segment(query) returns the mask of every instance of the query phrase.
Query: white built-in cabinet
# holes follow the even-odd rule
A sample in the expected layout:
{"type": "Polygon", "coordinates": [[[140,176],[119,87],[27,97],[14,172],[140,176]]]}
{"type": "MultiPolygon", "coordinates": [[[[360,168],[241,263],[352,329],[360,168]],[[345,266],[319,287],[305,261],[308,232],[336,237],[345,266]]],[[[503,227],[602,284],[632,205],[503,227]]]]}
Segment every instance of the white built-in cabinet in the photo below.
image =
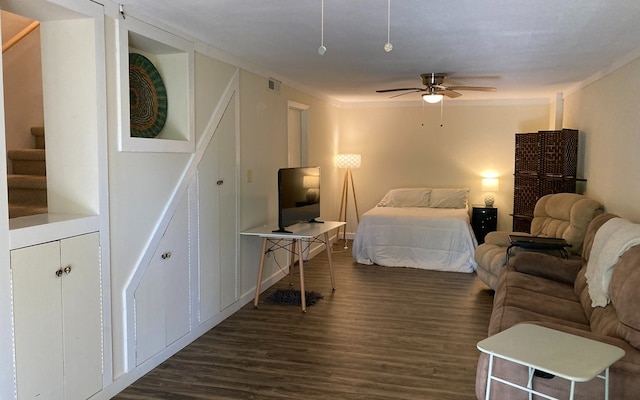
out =
{"type": "Polygon", "coordinates": [[[17,249],[11,251],[11,263],[15,333],[16,377],[18,400],[37,399],[58,400],[85,399],[102,389],[102,328],[99,233],[90,233],[17,249]]]}
{"type": "Polygon", "coordinates": [[[185,194],[170,222],[149,264],[135,293],[136,333],[136,360],[138,365],[142,363],[165,348],[178,339],[190,332],[190,282],[189,251],[188,196],[185,194]]]}
{"type": "Polygon", "coordinates": [[[221,120],[198,165],[198,203],[200,237],[199,250],[199,322],[204,323],[217,315],[238,300],[239,284],[236,255],[238,242],[237,217],[237,177],[236,114],[234,106],[229,106],[221,120]]]}

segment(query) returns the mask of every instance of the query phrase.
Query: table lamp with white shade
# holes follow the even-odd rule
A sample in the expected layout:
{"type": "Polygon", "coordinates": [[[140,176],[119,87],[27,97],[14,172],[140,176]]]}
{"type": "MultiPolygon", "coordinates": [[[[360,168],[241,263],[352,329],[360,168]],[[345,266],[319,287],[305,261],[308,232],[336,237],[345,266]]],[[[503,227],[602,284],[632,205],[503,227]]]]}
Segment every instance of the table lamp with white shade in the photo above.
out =
{"type": "Polygon", "coordinates": [[[493,207],[495,200],[495,194],[499,189],[499,178],[482,178],[482,184],[481,189],[485,194],[485,207],[493,207]]]}

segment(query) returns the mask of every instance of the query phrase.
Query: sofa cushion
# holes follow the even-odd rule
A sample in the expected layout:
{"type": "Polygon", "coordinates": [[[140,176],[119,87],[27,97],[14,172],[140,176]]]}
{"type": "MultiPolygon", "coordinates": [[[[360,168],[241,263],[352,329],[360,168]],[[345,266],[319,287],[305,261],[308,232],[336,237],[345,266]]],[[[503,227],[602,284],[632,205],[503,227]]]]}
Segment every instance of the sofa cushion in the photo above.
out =
{"type": "Polygon", "coordinates": [[[579,299],[583,308],[585,314],[590,320],[594,309],[591,305],[592,300],[588,292],[588,286],[585,274],[586,270],[586,264],[578,273],[575,280],[574,285],[574,291],[576,295],[579,299]]]}
{"type": "Polygon", "coordinates": [[[515,269],[519,272],[540,277],[570,285],[573,285],[577,274],[583,265],[582,260],[576,259],[565,259],[542,253],[532,252],[521,252],[514,257],[512,263],[515,269]]]}
{"type": "Polygon", "coordinates": [[[495,294],[493,310],[489,327],[490,336],[518,323],[527,321],[552,322],[566,325],[583,330],[589,330],[589,321],[583,311],[582,306],[573,292],[573,286],[539,277],[517,272],[514,266],[510,264],[499,277],[498,289],[495,294]]]}
{"type": "Polygon", "coordinates": [[[614,214],[610,213],[607,213],[596,216],[589,225],[589,226],[585,235],[582,249],[582,258],[588,262],[590,255],[594,239],[598,229],[605,223],[609,220],[613,218],[618,218],[618,216],[614,214]]]}
{"type": "Polygon", "coordinates": [[[640,246],[635,246],[627,251],[619,260],[614,269],[609,290],[612,307],[604,307],[613,311],[613,316],[606,316],[618,322],[614,325],[611,321],[606,325],[608,329],[606,333],[607,335],[621,338],[628,342],[636,348],[640,350],[640,265],[640,246]]]}

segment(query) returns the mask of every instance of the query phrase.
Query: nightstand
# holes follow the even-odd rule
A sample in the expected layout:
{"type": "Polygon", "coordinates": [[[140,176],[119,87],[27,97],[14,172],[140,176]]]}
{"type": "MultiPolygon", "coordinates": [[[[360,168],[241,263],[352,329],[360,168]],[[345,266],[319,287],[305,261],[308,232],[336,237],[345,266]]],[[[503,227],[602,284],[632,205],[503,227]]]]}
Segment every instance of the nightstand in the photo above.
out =
{"type": "Polygon", "coordinates": [[[497,219],[498,209],[494,207],[487,207],[483,205],[473,205],[472,212],[471,225],[479,245],[482,244],[487,233],[497,230],[497,219]]]}

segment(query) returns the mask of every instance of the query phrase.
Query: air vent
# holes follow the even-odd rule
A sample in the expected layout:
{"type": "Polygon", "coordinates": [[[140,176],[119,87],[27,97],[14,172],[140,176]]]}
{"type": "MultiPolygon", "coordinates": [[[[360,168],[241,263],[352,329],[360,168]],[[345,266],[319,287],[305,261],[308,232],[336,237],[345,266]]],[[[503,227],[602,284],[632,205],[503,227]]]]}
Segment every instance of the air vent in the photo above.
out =
{"type": "Polygon", "coordinates": [[[281,82],[272,78],[269,78],[268,83],[268,88],[273,91],[275,92],[279,92],[280,90],[281,82]]]}

